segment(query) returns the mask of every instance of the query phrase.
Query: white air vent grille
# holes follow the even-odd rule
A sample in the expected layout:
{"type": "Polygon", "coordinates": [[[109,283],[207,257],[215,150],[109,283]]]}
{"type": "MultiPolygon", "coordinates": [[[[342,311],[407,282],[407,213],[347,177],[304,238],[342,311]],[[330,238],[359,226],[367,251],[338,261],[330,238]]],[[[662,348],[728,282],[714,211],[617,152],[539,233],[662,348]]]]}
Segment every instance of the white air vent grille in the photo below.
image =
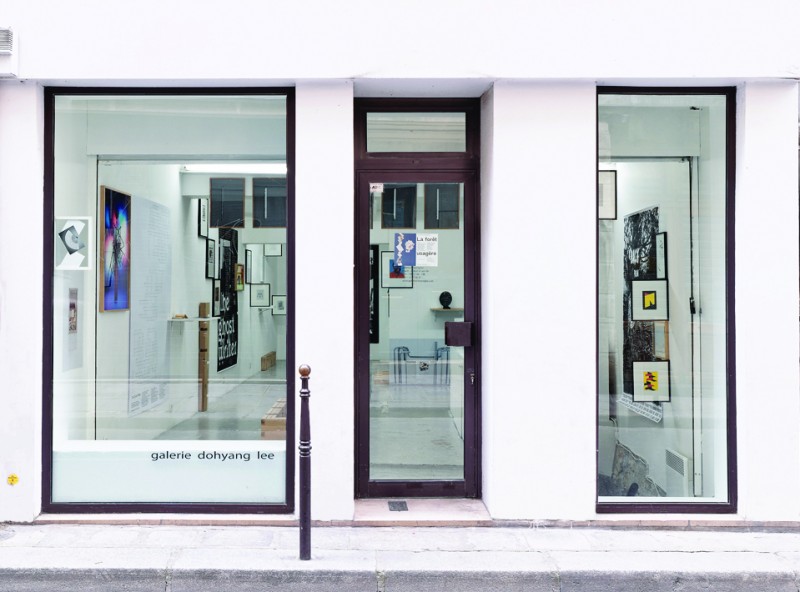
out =
{"type": "Polygon", "coordinates": [[[692,474],[691,460],[687,457],[667,448],[665,451],[666,475],[666,485],[667,495],[671,497],[689,497],[691,489],[690,486],[692,474]]]}
{"type": "Polygon", "coordinates": [[[0,28],[0,55],[4,55],[11,54],[13,49],[13,33],[11,29],[7,28],[0,28]]]}

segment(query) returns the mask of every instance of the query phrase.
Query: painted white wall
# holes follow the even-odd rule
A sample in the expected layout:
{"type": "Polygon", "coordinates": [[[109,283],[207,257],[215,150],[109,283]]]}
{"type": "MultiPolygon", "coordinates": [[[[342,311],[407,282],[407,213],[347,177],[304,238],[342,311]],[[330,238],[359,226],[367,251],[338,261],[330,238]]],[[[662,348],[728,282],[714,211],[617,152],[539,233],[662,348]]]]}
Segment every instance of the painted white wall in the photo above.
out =
{"type": "Polygon", "coordinates": [[[102,0],[41,1],[9,0],[4,5],[3,24],[13,27],[19,43],[18,75],[23,78],[94,80],[134,78],[156,81],[213,81],[214,85],[261,79],[410,78],[425,79],[531,77],[565,79],[573,78],[676,77],[798,76],[796,23],[800,21],[800,5],[793,0],[768,0],[763,3],[739,3],[734,7],[721,0],[676,0],[665,6],[629,0],[591,2],[570,0],[555,3],[502,0],[488,4],[480,0],[410,0],[400,3],[352,1],[343,4],[316,0],[301,3],[285,0],[263,3],[247,0],[219,4],[208,0],[142,0],[110,5],[102,0]],[[381,33],[389,29],[396,33],[397,43],[387,43],[381,33]],[[142,57],[156,54],[157,61],[142,57]]]}
{"type": "Polygon", "coordinates": [[[798,178],[797,154],[798,88],[795,81],[779,82],[749,82],[739,91],[736,233],[736,327],[739,508],[740,515],[753,520],[800,519],[800,397],[798,315],[798,178]]]}
{"type": "Polygon", "coordinates": [[[37,515],[41,506],[41,470],[42,402],[41,388],[43,320],[40,295],[42,291],[43,225],[42,181],[43,177],[43,94],[41,88],[33,84],[0,83],[0,217],[0,374],[3,384],[0,394],[3,422],[0,431],[0,521],[30,521],[37,515]],[[7,477],[12,473],[18,475],[19,481],[14,487],[7,484],[7,477]]]}
{"type": "MultiPolygon", "coordinates": [[[[348,81],[298,84],[296,92],[296,263],[295,297],[296,317],[296,362],[310,364],[312,463],[313,487],[317,493],[312,496],[312,518],[317,520],[352,519],[354,504],[354,440],[353,265],[352,246],[354,211],[353,134],[353,85],[348,81]]],[[[299,401],[298,397],[297,432],[299,436],[299,401]]]]}
{"type": "Polygon", "coordinates": [[[483,453],[483,490],[485,503],[494,518],[557,518],[584,519],[594,514],[595,490],[595,366],[595,283],[596,271],[595,142],[596,92],[593,83],[518,83],[496,82],[491,97],[484,101],[484,137],[490,136],[491,157],[483,162],[482,201],[483,453]],[[523,223],[525,232],[513,231],[523,223]]]}

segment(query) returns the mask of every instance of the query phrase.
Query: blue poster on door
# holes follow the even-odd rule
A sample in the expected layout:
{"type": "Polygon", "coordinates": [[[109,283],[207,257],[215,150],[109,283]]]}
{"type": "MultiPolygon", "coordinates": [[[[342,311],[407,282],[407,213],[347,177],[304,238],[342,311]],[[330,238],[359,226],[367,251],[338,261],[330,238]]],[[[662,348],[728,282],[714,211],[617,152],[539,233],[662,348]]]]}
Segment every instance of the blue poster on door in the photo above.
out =
{"type": "Polygon", "coordinates": [[[416,266],[416,233],[395,233],[394,248],[394,261],[397,266],[416,266]]]}

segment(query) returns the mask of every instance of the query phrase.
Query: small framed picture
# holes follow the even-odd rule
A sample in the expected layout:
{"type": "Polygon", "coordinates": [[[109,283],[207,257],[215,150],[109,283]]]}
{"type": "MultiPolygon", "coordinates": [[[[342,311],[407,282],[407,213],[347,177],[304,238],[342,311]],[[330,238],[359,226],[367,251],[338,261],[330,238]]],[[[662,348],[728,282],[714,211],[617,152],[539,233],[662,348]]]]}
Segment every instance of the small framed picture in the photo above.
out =
{"type": "Polygon", "coordinates": [[[264,257],[278,257],[282,256],[282,243],[267,243],[263,245],[264,257]]]}
{"type": "Polygon", "coordinates": [[[667,233],[665,232],[655,234],[656,271],[656,278],[661,279],[667,279],[668,275],[667,262],[668,264],[667,253],[667,233]]]}
{"type": "Polygon", "coordinates": [[[634,402],[670,402],[670,382],[669,361],[644,361],[642,362],[633,362],[633,398],[634,402]]]}
{"type": "Polygon", "coordinates": [[[287,305],[286,295],[276,295],[272,297],[272,314],[275,316],[282,315],[286,315],[287,305]]]}
{"type": "Polygon", "coordinates": [[[237,262],[235,269],[235,287],[236,291],[243,291],[245,286],[245,269],[243,264],[238,264],[237,262]]]}
{"type": "Polygon", "coordinates": [[[632,320],[637,321],[665,321],[669,320],[668,286],[667,280],[632,280],[631,284],[632,314],[632,320]]]}
{"type": "Polygon", "coordinates": [[[409,266],[396,265],[394,259],[394,253],[391,251],[381,251],[381,288],[413,288],[413,267],[409,266]]]}
{"type": "Polygon", "coordinates": [[[206,266],[205,277],[208,279],[216,279],[216,241],[212,239],[206,239],[206,266]]]}
{"type": "Polygon", "coordinates": [[[598,204],[598,219],[617,220],[617,171],[613,170],[600,170],[598,173],[597,196],[598,204]]]}
{"type": "Polygon", "coordinates": [[[270,306],[271,284],[250,284],[250,307],[261,308],[266,308],[270,306]]]}
{"type": "Polygon", "coordinates": [[[249,284],[252,283],[253,256],[253,252],[250,250],[245,250],[245,282],[249,284]]]}
{"type": "Polygon", "coordinates": [[[209,210],[208,199],[204,198],[198,198],[198,235],[201,237],[209,237],[209,210]]]}
{"type": "Polygon", "coordinates": [[[219,281],[215,280],[212,283],[212,317],[219,317],[220,315],[221,288],[219,281]]]}

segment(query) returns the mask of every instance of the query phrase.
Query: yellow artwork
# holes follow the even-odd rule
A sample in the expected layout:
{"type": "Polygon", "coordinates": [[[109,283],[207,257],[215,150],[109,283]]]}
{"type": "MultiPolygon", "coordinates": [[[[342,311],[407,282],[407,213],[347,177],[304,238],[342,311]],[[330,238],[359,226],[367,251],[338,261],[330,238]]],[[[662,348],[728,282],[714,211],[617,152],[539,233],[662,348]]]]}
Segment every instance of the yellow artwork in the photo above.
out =
{"type": "Polygon", "coordinates": [[[656,291],[643,291],[643,310],[651,310],[656,309],[656,291]]]}
{"type": "Polygon", "coordinates": [[[658,372],[656,371],[643,372],[643,387],[645,391],[658,391],[658,372]]]}

